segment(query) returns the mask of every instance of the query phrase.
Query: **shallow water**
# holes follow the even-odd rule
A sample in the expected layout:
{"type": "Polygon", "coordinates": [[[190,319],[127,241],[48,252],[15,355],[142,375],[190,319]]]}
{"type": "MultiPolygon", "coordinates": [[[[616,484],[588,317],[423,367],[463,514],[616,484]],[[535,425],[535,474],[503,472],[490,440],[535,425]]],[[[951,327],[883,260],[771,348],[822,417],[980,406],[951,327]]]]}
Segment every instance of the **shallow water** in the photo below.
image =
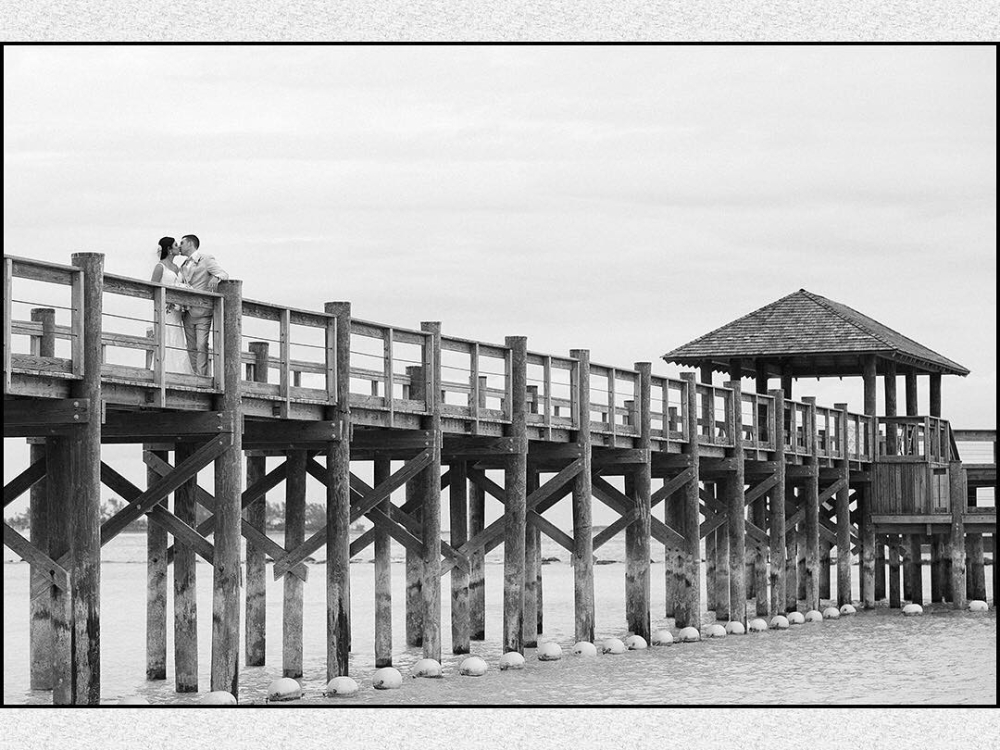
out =
{"type": "MultiPolygon", "coordinates": [[[[502,605],[502,553],[487,557],[487,641],[472,643],[472,651],[491,665],[485,677],[471,678],[457,675],[462,656],[451,655],[448,576],[442,581],[443,679],[410,679],[407,668],[423,655],[420,648],[403,648],[403,565],[394,565],[393,660],[405,677],[401,690],[377,691],[372,688],[374,625],[373,566],[363,560],[352,566],[352,651],[350,671],[362,690],[352,699],[324,699],[325,673],[324,565],[316,561],[305,589],[303,700],[289,705],[415,705],[438,704],[482,705],[651,704],[996,704],[996,613],[953,612],[943,605],[926,606],[924,616],[911,618],[886,608],[789,629],[593,658],[573,657],[569,652],[573,642],[572,568],[564,551],[543,547],[543,555],[562,558],[544,567],[545,631],[539,641],[555,640],[564,648],[563,661],[539,663],[532,649],[527,649],[525,670],[500,672],[502,605]]],[[[211,638],[211,566],[198,565],[200,694],[178,694],[173,691],[172,639],[168,631],[168,680],[148,683],[145,679],[145,536],[124,533],[106,548],[102,568],[102,701],[115,704],[136,695],[156,704],[197,704],[209,685],[211,638]]],[[[51,703],[51,692],[28,690],[28,564],[8,560],[4,570],[4,703],[11,704],[51,703]]],[[[264,703],[268,682],[281,675],[281,582],[268,581],[267,666],[240,669],[240,703],[264,703]]],[[[624,635],[624,563],[595,566],[597,639],[624,635]]],[[[652,625],[674,629],[672,620],[664,617],[663,562],[652,564],[652,625]]],[[[623,559],[623,540],[614,540],[600,550],[603,559],[623,559]]]]}

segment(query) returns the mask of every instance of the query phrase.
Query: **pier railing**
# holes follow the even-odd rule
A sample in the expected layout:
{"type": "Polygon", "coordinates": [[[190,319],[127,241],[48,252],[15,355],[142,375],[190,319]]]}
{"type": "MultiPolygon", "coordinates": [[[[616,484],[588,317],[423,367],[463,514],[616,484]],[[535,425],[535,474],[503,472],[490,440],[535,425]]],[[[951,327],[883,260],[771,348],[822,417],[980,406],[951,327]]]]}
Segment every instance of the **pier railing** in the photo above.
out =
{"type": "Polygon", "coordinates": [[[925,416],[897,416],[895,417],[879,417],[877,422],[878,436],[878,461],[885,463],[899,462],[904,463],[916,462],[947,463],[953,459],[952,442],[949,422],[940,418],[925,416]]]}
{"type": "MultiPolygon", "coordinates": [[[[487,424],[494,432],[512,419],[510,347],[356,319],[350,321],[350,380],[347,394],[337,393],[337,316],[246,299],[242,303],[241,392],[260,403],[272,402],[272,416],[289,417],[292,404],[335,405],[345,394],[353,407],[384,413],[381,425],[398,426],[398,415],[429,415],[437,398],[443,419],[475,435],[487,424]],[[440,383],[440,392],[432,394],[433,382],[440,383]]],[[[102,378],[111,385],[136,386],[146,392],[145,405],[166,405],[168,391],[215,394],[221,393],[223,296],[189,290],[105,273],[103,279],[102,378]],[[208,376],[175,373],[171,368],[171,309],[196,305],[211,308],[215,314],[208,376]]],[[[82,373],[82,271],[74,267],[5,255],[4,388],[9,393],[12,373],[73,380],[82,373]]],[[[527,422],[535,437],[550,440],[558,433],[562,439],[585,423],[604,445],[638,438],[640,374],[635,369],[590,363],[589,415],[581,416],[580,359],[529,351],[527,359],[527,422]]],[[[870,463],[877,443],[882,459],[947,461],[951,439],[947,422],[936,418],[879,418],[877,441],[872,417],[788,399],[784,402],[785,453],[816,456],[832,459],[842,458],[845,428],[848,459],[870,463]],[[886,444],[898,446],[895,453],[887,452],[886,444]]],[[[653,450],[686,442],[688,421],[694,419],[700,445],[731,449],[737,437],[748,451],[774,451],[776,404],[772,396],[742,391],[737,407],[732,388],[696,382],[696,414],[687,414],[687,381],[652,375],[650,404],[653,450]],[[735,409],[740,408],[741,435],[735,436],[735,409]]]]}

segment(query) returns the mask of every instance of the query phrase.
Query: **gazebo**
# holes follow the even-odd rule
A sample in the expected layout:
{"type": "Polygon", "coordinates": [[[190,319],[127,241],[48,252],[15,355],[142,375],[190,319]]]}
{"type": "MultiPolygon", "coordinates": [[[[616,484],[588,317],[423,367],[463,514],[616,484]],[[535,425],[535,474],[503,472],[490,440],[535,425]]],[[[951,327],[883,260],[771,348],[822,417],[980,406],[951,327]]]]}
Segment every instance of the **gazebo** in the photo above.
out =
{"type": "Polygon", "coordinates": [[[917,415],[917,376],[928,375],[930,395],[930,416],[941,417],[941,374],[969,375],[968,369],[846,305],[801,289],[662,355],[667,362],[700,368],[703,381],[710,382],[712,371],[726,372],[733,378],[756,377],[758,392],[767,392],[767,378],[780,377],[787,397],[792,395],[792,378],[860,376],[864,379],[864,412],[874,416],[876,409],[876,377],[883,376],[885,391],[885,416],[896,416],[896,376],[904,374],[906,386],[906,414],[917,415]]]}

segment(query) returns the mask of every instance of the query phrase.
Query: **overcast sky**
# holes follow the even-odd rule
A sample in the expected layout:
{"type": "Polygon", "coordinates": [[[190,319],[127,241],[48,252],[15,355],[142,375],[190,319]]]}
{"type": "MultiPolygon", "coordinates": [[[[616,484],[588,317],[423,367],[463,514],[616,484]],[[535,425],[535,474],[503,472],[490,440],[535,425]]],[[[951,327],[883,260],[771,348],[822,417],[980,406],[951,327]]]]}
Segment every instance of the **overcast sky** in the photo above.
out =
{"type": "MultiPolygon", "coordinates": [[[[676,375],[660,354],[800,288],[846,303],[971,369],[970,377],[944,379],[944,415],[958,427],[993,428],[996,410],[996,52],[989,47],[78,47],[4,49],[4,252],[66,263],[74,251],[103,251],[108,271],[148,279],[159,236],[195,233],[252,298],[320,310],[326,300],[350,300],[356,317],[416,329],[423,320],[440,320],[446,334],[502,344],[505,335],[527,335],[530,350],[558,354],[589,347],[593,361],[625,367],[653,360],[654,373],[676,375]]],[[[831,393],[815,381],[796,384],[796,396],[816,394],[824,404],[844,399],[861,412],[861,382],[848,380],[831,393]]],[[[4,461],[8,480],[25,466],[22,458],[4,461]]]]}

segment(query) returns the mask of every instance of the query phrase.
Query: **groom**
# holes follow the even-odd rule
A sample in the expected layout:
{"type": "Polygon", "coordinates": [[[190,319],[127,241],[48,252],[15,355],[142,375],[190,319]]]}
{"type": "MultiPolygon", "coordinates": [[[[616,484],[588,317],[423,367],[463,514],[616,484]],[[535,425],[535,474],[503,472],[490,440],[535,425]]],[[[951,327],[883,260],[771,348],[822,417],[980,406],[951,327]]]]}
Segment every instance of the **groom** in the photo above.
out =
{"type": "MultiPolygon", "coordinates": [[[[212,255],[200,251],[200,242],[197,236],[190,234],[182,237],[180,244],[180,251],[187,259],[181,269],[183,280],[195,290],[216,291],[219,281],[228,280],[229,276],[212,255]]],[[[194,372],[199,375],[208,375],[208,340],[212,322],[213,306],[190,305],[183,318],[188,350],[194,372]]]]}

